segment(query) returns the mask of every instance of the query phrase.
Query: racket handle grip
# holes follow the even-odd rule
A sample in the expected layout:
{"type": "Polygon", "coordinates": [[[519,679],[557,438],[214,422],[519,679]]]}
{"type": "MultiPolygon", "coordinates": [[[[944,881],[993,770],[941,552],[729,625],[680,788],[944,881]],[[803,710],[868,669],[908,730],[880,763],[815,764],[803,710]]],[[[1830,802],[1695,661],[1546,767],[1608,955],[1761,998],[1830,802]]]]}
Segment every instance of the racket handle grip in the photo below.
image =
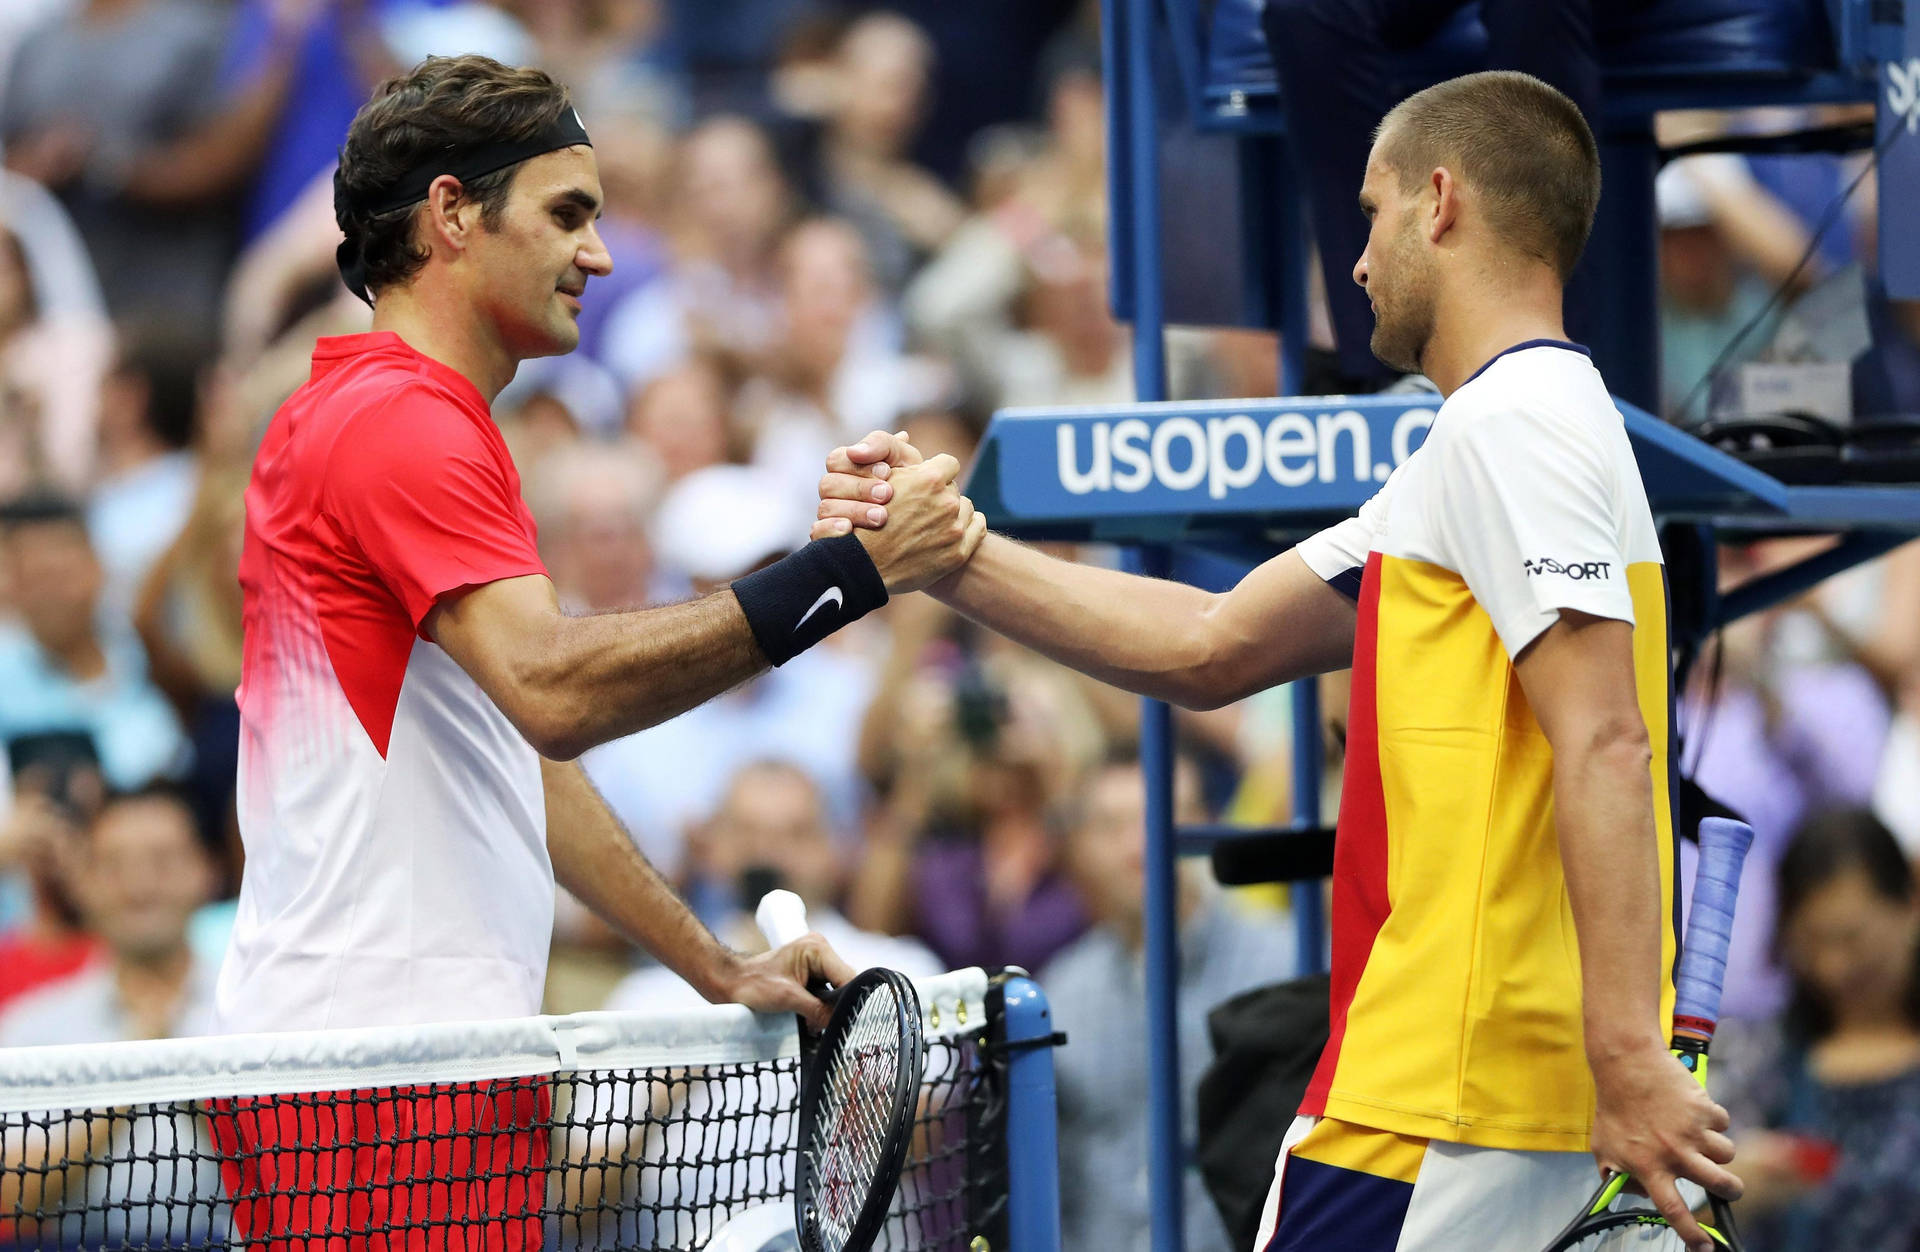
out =
{"type": "Polygon", "coordinates": [[[758,927],[770,946],[777,949],[795,941],[809,932],[805,903],[796,893],[783,889],[776,889],[765,894],[757,907],[755,916],[758,927]]]}
{"type": "Polygon", "coordinates": [[[1753,831],[1747,824],[1723,818],[1705,818],[1699,832],[1700,853],[1684,942],[1676,976],[1675,1025],[1709,1035],[1717,1022],[1738,888],[1744,860],[1753,840],[1753,831]]]}

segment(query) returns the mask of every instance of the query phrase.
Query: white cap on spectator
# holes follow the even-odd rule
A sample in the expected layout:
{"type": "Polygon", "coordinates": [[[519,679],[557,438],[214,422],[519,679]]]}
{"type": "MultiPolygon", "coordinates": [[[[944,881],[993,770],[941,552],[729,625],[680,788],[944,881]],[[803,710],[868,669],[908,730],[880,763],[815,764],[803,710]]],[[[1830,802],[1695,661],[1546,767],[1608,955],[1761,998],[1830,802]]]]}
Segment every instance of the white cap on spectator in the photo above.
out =
{"type": "Polygon", "coordinates": [[[655,517],[653,535],[656,555],[662,564],[700,581],[721,582],[746,574],[771,557],[783,556],[804,544],[814,519],[784,479],[752,466],[720,465],[696,470],[670,488],[655,517]]]}
{"type": "Polygon", "coordinates": [[[1715,197],[1744,194],[1753,189],[1754,181],[1749,168],[1738,154],[1708,153],[1676,159],[1663,168],[1656,177],[1655,190],[1659,225],[1666,230],[1710,225],[1715,221],[1715,197]]]}
{"type": "Polygon", "coordinates": [[[486,55],[507,65],[523,65],[537,58],[538,48],[525,26],[509,14],[478,0],[458,0],[454,4],[392,6],[378,21],[383,42],[401,65],[410,66],[429,56],[486,55]]]}

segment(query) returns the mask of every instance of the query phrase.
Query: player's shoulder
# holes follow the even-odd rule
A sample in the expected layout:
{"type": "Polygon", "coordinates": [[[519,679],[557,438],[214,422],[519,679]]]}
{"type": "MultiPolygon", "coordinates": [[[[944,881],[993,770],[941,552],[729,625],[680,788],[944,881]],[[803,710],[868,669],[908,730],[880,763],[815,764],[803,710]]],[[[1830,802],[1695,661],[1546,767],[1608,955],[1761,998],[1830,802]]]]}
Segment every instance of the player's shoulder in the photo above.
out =
{"type": "Polygon", "coordinates": [[[342,462],[397,466],[429,464],[446,457],[504,449],[488,416],[474,412],[471,403],[435,375],[396,364],[356,364],[310,399],[308,421],[316,423],[324,433],[327,461],[337,468],[342,462]]]}
{"type": "Polygon", "coordinates": [[[393,433],[394,428],[423,423],[473,426],[471,404],[444,380],[405,361],[375,358],[347,366],[329,398],[344,426],[351,426],[363,434],[393,433]]]}
{"type": "Polygon", "coordinates": [[[1579,445],[1593,450],[1623,431],[1623,419],[1600,375],[1583,349],[1550,340],[1520,345],[1497,356],[1448,397],[1428,439],[1440,445],[1469,444],[1486,453],[1519,457],[1556,445],[1579,445]]]}

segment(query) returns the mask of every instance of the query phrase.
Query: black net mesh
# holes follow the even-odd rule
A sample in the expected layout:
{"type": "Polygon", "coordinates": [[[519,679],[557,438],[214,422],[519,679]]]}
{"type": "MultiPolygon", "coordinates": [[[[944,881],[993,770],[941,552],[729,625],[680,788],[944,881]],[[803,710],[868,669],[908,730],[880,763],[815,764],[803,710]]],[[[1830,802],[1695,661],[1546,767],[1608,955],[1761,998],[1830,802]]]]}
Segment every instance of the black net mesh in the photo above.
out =
{"type": "MultiPolygon", "coordinates": [[[[791,1202],[799,1061],[780,1059],[741,1063],[574,1071],[487,1081],[0,1114],[0,1249],[132,1249],[240,1247],[278,1252],[650,1249],[702,1249],[728,1218],[758,1204],[791,1202]]],[[[1000,1218],[1006,1199],[1003,1071],[976,1037],[930,1038],[921,1109],[907,1169],[878,1247],[961,1251],[1000,1218]]]]}

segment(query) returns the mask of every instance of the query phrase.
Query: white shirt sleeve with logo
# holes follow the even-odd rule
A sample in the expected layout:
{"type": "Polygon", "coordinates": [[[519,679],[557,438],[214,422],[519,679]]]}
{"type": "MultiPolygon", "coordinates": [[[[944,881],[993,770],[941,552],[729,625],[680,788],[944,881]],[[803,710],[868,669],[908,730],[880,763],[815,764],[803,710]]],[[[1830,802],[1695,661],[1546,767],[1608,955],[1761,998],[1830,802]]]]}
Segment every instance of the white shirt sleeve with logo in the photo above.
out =
{"type": "Polygon", "coordinates": [[[1619,465],[1592,424],[1544,408],[1501,408],[1461,414],[1462,422],[1438,424],[1423,451],[1438,458],[1436,490],[1425,493],[1427,531],[1438,539],[1442,558],[1458,573],[1491,620],[1509,656],[1515,658],[1567,609],[1634,623],[1621,530],[1619,465]]]}

